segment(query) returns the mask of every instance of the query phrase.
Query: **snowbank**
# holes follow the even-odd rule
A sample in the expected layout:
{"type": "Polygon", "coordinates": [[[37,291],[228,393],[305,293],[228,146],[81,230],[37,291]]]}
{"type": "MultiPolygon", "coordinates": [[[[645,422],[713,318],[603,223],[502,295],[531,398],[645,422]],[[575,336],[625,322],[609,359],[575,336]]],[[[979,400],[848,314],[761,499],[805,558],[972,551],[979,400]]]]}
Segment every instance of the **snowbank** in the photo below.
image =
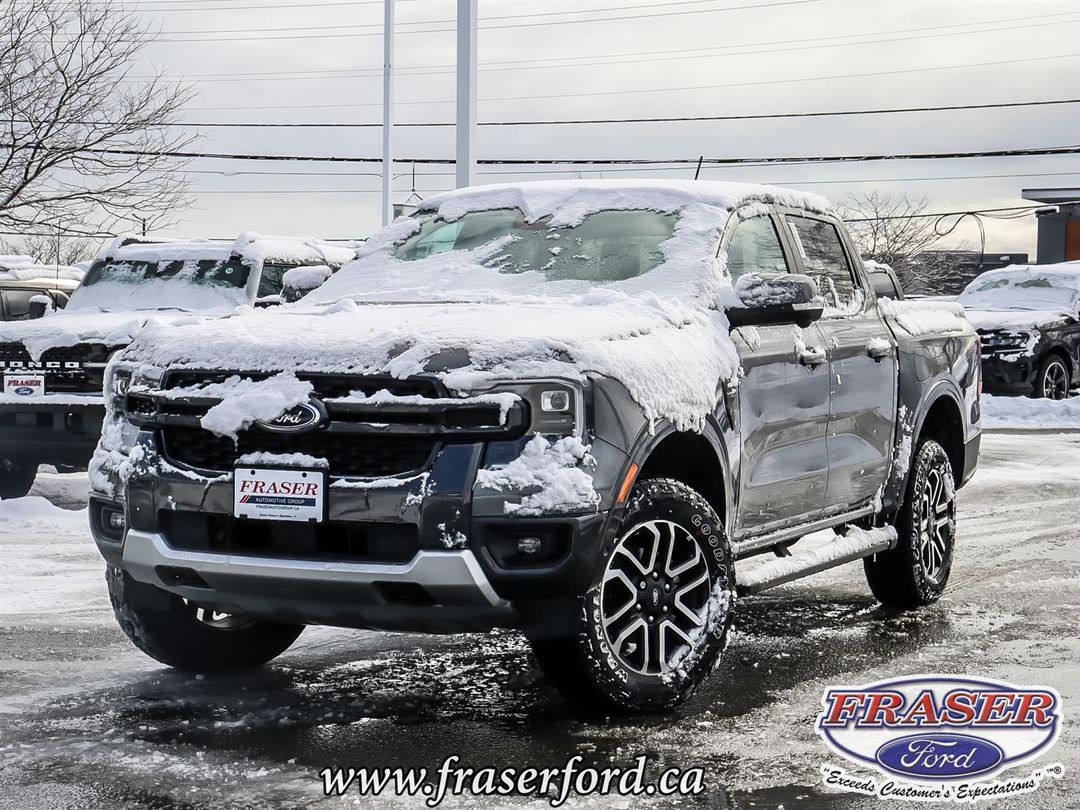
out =
{"type": "Polygon", "coordinates": [[[985,395],[981,398],[982,418],[983,429],[1006,428],[1023,428],[1032,429],[1047,428],[1080,429],[1080,397],[1061,400],[1036,399],[1022,396],[1016,397],[985,395]]]}

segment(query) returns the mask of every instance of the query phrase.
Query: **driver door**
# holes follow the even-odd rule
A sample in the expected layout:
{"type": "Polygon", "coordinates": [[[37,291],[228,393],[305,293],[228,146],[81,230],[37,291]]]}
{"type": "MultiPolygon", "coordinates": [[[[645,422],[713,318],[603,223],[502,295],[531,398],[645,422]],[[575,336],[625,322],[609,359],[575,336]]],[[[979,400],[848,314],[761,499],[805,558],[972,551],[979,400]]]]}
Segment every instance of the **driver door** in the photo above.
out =
{"type": "MultiPolygon", "coordinates": [[[[828,363],[824,358],[824,338],[816,323],[804,329],[791,324],[737,327],[731,331],[744,374],[738,385],[736,430],[742,444],[738,469],[739,490],[736,501],[735,540],[766,533],[796,522],[807,522],[819,516],[823,508],[828,472],[826,433],[829,415],[828,363]]],[[[743,273],[790,273],[793,262],[781,239],[778,218],[771,214],[739,220],[727,238],[727,267],[734,283],[743,273]]]]}

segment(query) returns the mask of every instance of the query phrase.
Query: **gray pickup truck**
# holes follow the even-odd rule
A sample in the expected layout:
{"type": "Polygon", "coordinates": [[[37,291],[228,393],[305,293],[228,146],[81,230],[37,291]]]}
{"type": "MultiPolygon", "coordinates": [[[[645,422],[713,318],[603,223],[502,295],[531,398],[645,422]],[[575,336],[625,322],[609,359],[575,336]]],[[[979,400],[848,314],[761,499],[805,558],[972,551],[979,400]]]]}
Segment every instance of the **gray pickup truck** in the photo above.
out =
{"type": "Polygon", "coordinates": [[[687,699],[711,672],[725,644],[739,598],[847,562],[863,560],[870,588],[883,603],[906,610],[935,601],[949,578],[955,538],[955,492],[975,471],[980,437],[978,340],[957,305],[878,300],[847,232],[819,196],[741,184],[570,182],[481,187],[443,194],[369,239],[352,263],[297,304],[141,335],[110,365],[105,381],[110,413],[91,470],[90,520],[120,625],[138,647],[166,665],[197,672],[259,666],[288,649],[306,624],[441,633],[515,628],[526,634],[545,673],[568,698],[607,710],[652,712],[687,699]]]}

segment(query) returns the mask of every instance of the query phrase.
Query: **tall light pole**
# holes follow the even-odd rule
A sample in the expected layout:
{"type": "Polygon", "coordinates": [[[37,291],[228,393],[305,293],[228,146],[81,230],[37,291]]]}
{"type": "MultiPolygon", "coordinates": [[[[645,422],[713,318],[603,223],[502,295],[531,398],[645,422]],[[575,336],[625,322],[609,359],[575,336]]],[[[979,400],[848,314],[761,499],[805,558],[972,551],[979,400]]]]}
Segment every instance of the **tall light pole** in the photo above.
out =
{"type": "Polygon", "coordinates": [[[472,185],[475,181],[476,158],[475,154],[477,63],[477,0],[458,0],[457,29],[457,51],[456,182],[457,187],[472,185]]]}
{"type": "Polygon", "coordinates": [[[382,196],[382,223],[385,227],[393,218],[392,189],[393,167],[393,72],[394,50],[394,0],[385,0],[384,35],[384,52],[383,123],[382,127],[383,143],[382,196]]]}

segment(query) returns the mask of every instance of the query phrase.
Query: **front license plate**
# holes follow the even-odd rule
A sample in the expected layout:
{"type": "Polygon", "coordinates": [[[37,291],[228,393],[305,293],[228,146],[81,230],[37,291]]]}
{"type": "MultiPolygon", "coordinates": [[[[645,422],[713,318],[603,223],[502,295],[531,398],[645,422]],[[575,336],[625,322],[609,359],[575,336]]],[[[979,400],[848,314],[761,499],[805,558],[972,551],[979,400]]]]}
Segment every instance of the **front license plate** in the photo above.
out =
{"type": "Polygon", "coordinates": [[[300,521],[322,521],[325,513],[324,505],[326,482],[325,472],[316,470],[296,470],[253,468],[236,468],[234,480],[234,516],[256,519],[300,521]]]}
{"type": "Polygon", "coordinates": [[[45,374],[5,374],[3,378],[3,394],[23,398],[35,398],[45,396],[45,374]]]}

